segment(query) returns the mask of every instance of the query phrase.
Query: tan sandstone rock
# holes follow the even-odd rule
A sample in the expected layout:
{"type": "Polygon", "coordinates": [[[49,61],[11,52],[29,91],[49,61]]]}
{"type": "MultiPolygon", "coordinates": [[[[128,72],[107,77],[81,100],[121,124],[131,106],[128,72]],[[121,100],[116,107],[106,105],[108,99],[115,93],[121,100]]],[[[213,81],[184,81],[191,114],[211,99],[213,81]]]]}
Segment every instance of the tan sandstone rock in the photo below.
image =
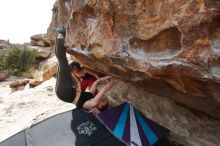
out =
{"type": "Polygon", "coordinates": [[[0,82],[1,82],[8,78],[9,76],[9,74],[5,72],[0,71],[0,82]]]}
{"type": "Polygon", "coordinates": [[[20,79],[18,80],[17,80],[11,83],[10,82],[10,86],[9,84],[10,88],[18,88],[20,86],[24,86],[29,83],[30,80],[28,79],[20,79]]]}
{"type": "Polygon", "coordinates": [[[49,57],[52,52],[52,51],[51,47],[47,47],[35,46],[27,46],[30,48],[36,50],[37,54],[36,58],[41,59],[45,59],[49,57]]]}
{"type": "MultiPolygon", "coordinates": [[[[68,53],[72,54],[74,59],[78,60],[82,64],[101,72],[118,76],[123,80],[131,82],[142,89],[174,102],[161,107],[161,115],[169,114],[169,118],[163,118],[151,117],[159,122],[164,122],[169,129],[178,136],[183,136],[183,140],[192,145],[210,145],[217,146],[219,144],[214,137],[207,139],[204,135],[220,135],[218,123],[217,125],[214,121],[217,131],[212,132],[213,127],[204,131],[202,129],[196,130],[191,125],[187,128],[186,124],[191,124],[191,119],[196,123],[196,114],[189,114],[185,116],[173,116],[169,109],[176,110],[177,114],[183,113],[176,108],[171,108],[175,106],[179,108],[181,104],[190,113],[195,110],[209,115],[205,119],[201,118],[201,121],[208,124],[202,124],[198,127],[211,126],[213,118],[220,119],[220,2],[217,0],[168,0],[164,1],[158,0],[151,0],[147,1],[143,0],[91,0],[89,1],[59,0],[54,4],[52,21],[48,30],[48,36],[51,45],[55,45],[54,29],[62,25],[66,27],[67,31],[66,44],[68,48],[68,53]],[[178,127],[172,127],[171,123],[178,125],[181,120],[185,121],[185,117],[187,122],[181,126],[187,129],[184,133],[179,132],[178,127]],[[187,138],[191,134],[191,141],[187,138]]],[[[147,97],[136,97],[134,102],[131,98],[121,97],[131,101],[145,113],[157,112],[157,110],[148,110],[146,105],[141,103],[147,103],[147,97]]],[[[166,101],[153,96],[152,100],[155,100],[154,105],[158,103],[166,104],[166,101]]]]}
{"type": "Polygon", "coordinates": [[[50,46],[49,39],[48,40],[47,34],[38,34],[31,36],[31,43],[30,44],[34,46],[49,47],[50,46]]]}
{"type": "Polygon", "coordinates": [[[220,57],[219,51],[220,47],[220,23],[219,2],[206,0],[190,1],[186,0],[178,1],[144,1],[134,0],[92,1],[69,1],[59,0],[54,4],[53,13],[53,19],[48,30],[48,36],[53,45],[54,39],[54,34],[52,30],[63,24],[67,27],[67,35],[66,42],[70,49],[70,53],[76,57],[85,65],[90,66],[98,70],[120,76],[126,80],[135,80],[138,84],[159,95],[167,97],[187,106],[207,113],[215,117],[220,119],[220,75],[219,71],[220,57]]]}

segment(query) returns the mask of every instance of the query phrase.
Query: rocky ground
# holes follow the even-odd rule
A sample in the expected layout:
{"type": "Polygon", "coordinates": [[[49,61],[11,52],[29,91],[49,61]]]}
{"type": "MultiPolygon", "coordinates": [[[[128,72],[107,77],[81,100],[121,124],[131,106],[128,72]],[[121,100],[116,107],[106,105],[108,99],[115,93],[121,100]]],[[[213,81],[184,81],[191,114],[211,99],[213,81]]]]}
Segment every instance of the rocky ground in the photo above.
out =
{"type": "Polygon", "coordinates": [[[74,105],[65,103],[59,100],[56,96],[54,90],[55,82],[55,78],[51,78],[51,79],[34,88],[28,88],[28,84],[26,87],[22,87],[26,90],[24,90],[20,86],[20,91],[12,92],[8,85],[15,79],[18,77],[10,77],[5,81],[0,83],[0,138],[0,142],[9,137],[29,126],[35,123],[54,115],[74,108],[74,105]]]}
{"type": "MultiPolygon", "coordinates": [[[[40,34],[41,35],[35,35],[31,37],[31,41],[28,48],[37,49],[37,54],[36,59],[40,60],[38,66],[40,67],[33,70],[28,71],[21,77],[12,76],[6,71],[0,71],[0,134],[0,142],[20,131],[42,120],[62,112],[75,108],[74,104],[69,104],[65,103],[58,99],[56,95],[54,90],[55,84],[55,78],[53,77],[57,71],[57,62],[56,57],[53,57],[52,51],[44,35],[40,34]],[[28,74],[33,74],[33,79],[27,78],[28,74]],[[33,86],[35,88],[29,88],[33,86]]],[[[0,54],[6,53],[10,48],[11,44],[8,42],[0,39],[0,54]]]]}

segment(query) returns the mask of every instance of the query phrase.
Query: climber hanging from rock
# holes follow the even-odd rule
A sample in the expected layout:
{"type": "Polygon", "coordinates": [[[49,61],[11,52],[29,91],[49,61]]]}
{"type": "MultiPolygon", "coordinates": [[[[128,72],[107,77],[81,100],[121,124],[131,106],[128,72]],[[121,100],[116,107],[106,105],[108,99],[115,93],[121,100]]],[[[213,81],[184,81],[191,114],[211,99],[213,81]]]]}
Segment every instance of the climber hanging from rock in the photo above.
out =
{"type": "Polygon", "coordinates": [[[59,27],[61,28],[56,29],[56,41],[55,54],[58,60],[58,62],[59,68],[58,68],[56,84],[55,91],[58,98],[65,102],[72,103],[76,104],[77,108],[81,108],[89,110],[95,107],[96,107],[101,110],[106,109],[106,102],[103,102],[104,98],[104,94],[110,90],[113,85],[114,84],[119,80],[111,76],[107,76],[97,79],[92,85],[89,91],[88,92],[84,91],[76,90],[76,85],[75,85],[73,80],[68,62],[66,57],[66,53],[64,45],[65,40],[66,32],[64,27],[59,27]],[[96,91],[97,85],[101,82],[106,80],[110,80],[100,91],[96,95],[96,91]]]}
{"type": "Polygon", "coordinates": [[[71,73],[74,78],[77,82],[77,88],[78,86],[77,90],[82,91],[89,91],[89,90],[92,86],[96,79],[97,80],[99,77],[99,75],[90,69],[86,68],[87,67],[82,67],[78,62],[72,61],[69,66],[70,68],[71,73]]]}

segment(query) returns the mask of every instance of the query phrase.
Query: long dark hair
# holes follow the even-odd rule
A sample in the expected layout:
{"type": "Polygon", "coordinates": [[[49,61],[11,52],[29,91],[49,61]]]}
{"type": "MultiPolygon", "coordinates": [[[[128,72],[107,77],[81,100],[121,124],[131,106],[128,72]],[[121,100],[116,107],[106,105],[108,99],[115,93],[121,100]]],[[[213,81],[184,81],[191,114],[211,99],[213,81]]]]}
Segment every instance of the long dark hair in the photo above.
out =
{"type": "Polygon", "coordinates": [[[74,61],[72,62],[71,62],[69,66],[71,71],[74,70],[82,71],[83,69],[79,63],[74,61]]]}

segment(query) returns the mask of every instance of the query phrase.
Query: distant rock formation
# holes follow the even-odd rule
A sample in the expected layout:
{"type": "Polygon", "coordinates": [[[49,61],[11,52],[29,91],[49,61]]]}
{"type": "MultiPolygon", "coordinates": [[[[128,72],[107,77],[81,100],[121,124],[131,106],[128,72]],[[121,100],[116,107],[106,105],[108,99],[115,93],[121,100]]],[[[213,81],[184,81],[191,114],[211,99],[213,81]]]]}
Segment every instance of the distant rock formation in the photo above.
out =
{"type": "Polygon", "coordinates": [[[48,41],[47,34],[39,34],[31,36],[31,42],[29,44],[29,48],[35,49],[37,52],[37,59],[47,59],[51,53],[52,52],[52,48],[50,46],[49,39],[48,41]]]}
{"type": "Polygon", "coordinates": [[[8,42],[10,41],[0,40],[0,54],[2,54],[7,53],[9,49],[11,46],[12,45],[8,42]]]}
{"type": "Polygon", "coordinates": [[[5,79],[9,77],[9,74],[8,73],[4,71],[0,71],[0,82],[4,81],[5,79]]]}
{"type": "Polygon", "coordinates": [[[8,42],[10,41],[0,40],[0,51],[2,49],[6,49],[10,47],[12,45],[8,42]]]}
{"type": "Polygon", "coordinates": [[[50,43],[47,37],[47,34],[38,34],[31,36],[31,40],[30,45],[34,46],[49,47],[50,47],[50,43]]]}
{"type": "MultiPolygon", "coordinates": [[[[8,51],[11,46],[12,45],[8,42],[10,41],[0,40],[0,55],[3,55],[8,52],[8,51]]],[[[0,82],[1,82],[8,78],[9,77],[9,73],[6,71],[0,70],[0,82]]]]}

